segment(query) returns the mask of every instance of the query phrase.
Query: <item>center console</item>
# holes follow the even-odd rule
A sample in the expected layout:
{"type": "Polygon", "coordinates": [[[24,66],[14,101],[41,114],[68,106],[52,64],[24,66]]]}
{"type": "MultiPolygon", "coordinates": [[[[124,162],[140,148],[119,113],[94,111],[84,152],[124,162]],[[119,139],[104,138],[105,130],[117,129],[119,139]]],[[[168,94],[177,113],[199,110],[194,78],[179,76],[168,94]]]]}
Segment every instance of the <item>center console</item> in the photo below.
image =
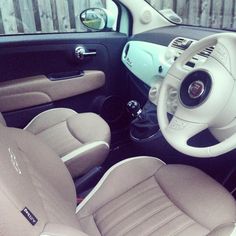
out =
{"type": "Polygon", "coordinates": [[[156,138],[160,135],[157,117],[157,110],[156,105],[155,105],[149,101],[148,101],[143,108],[141,113],[137,118],[132,121],[130,128],[130,136],[132,140],[139,142],[146,142],[151,141],[156,138]]]}
{"type": "MultiPolygon", "coordinates": [[[[181,37],[177,37],[170,42],[167,46],[141,41],[129,41],[124,48],[122,56],[122,61],[126,67],[134,90],[138,90],[141,94],[145,93],[145,98],[149,101],[141,108],[138,101],[130,101],[127,108],[135,119],[132,122],[130,128],[130,136],[133,141],[138,142],[149,142],[161,136],[161,134],[158,123],[157,114],[158,96],[161,85],[169,70],[172,65],[184,51],[196,42],[196,40],[181,37]],[[149,92],[149,99],[147,99],[147,92],[146,88],[151,88],[149,92]]],[[[191,71],[196,67],[204,63],[211,54],[214,48],[215,47],[209,47],[200,52],[184,65],[186,70],[191,71]]],[[[168,91],[167,112],[171,115],[175,114],[177,107],[177,91],[173,88],[168,91]]],[[[142,104],[141,97],[131,93],[137,100],[139,99],[142,104]]]]}
{"type": "Polygon", "coordinates": [[[153,140],[157,138],[161,135],[158,123],[157,114],[157,108],[158,94],[161,84],[162,83],[158,83],[150,89],[149,95],[149,99],[146,103],[142,109],[140,103],[137,101],[133,101],[128,102],[127,107],[128,112],[134,117],[134,119],[131,123],[130,128],[130,136],[133,141],[138,142],[148,142],[153,140]]]}
{"type": "MultiPolygon", "coordinates": [[[[151,141],[161,136],[161,132],[158,123],[157,115],[157,111],[159,92],[161,87],[162,81],[160,80],[153,86],[151,88],[149,92],[149,98],[145,105],[144,105],[142,109],[138,101],[130,101],[127,105],[128,112],[132,114],[132,116],[136,118],[131,122],[130,131],[130,136],[133,141],[140,142],[146,142],[151,141]]],[[[173,115],[177,108],[177,91],[174,89],[170,89],[168,96],[167,107],[168,114],[173,115]]]]}

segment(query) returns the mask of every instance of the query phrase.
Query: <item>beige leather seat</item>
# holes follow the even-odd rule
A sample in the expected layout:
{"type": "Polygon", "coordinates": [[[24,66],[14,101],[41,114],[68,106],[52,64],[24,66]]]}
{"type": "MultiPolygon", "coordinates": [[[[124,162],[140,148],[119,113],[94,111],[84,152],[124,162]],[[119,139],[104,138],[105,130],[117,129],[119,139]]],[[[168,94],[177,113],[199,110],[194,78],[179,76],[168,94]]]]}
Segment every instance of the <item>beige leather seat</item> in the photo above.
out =
{"type": "Polygon", "coordinates": [[[223,187],[201,171],[191,167],[179,165],[166,165],[158,159],[147,157],[140,157],[124,161],[111,168],[85,200],[76,208],[76,197],[74,185],[70,174],[56,153],[37,137],[26,131],[0,126],[0,210],[1,214],[0,221],[0,236],[83,236],[87,235],[94,236],[104,235],[108,236],[127,235],[162,235],[198,236],[205,235],[214,236],[218,235],[223,236],[235,235],[236,207],[234,199],[223,187]]]}
{"type": "Polygon", "coordinates": [[[73,177],[77,177],[85,173],[94,167],[102,164],[109,153],[110,136],[110,129],[107,123],[99,116],[93,113],[83,113],[79,114],[71,109],[61,108],[56,109],[52,109],[42,113],[35,117],[24,129],[38,136],[52,148],[61,158],[68,168],[73,177]]]}

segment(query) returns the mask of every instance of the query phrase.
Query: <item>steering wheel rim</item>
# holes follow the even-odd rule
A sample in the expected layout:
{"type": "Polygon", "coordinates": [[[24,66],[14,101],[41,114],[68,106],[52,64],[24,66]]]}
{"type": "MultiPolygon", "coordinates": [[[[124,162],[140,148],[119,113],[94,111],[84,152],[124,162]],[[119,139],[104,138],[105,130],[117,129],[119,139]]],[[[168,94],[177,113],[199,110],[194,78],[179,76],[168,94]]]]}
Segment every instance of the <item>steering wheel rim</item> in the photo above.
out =
{"type": "Polygon", "coordinates": [[[194,44],[181,55],[172,66],[162,84],[159,95],[157,111],[158,119],[160,128],[163,135],[169,144],[177,150],[185,154],[195,157],[204,158],[215,157],[230,151],[236,147],[236,133],[225,139],[216,145],[202,148],[193,147],[188,144],[188,140],[205,129],[214,127],[221,128],[233,121],[236,116],[236,106],[233,106],[236,99],[236,88],[235,84],[236,72],[236,67],[233,67],[233,63],[236,63],[236,57],[233,52],[234,46],[236,43],[236,34],[232,33],[221,33],[205,38],[194,44]],[[190,59],[198,53],[211,46],[215,46],[214,50],[205,63],[201,65],[189,72],[185,66],[190,59]],[[178,91],[177,103],[178,107],[170,122],[168,118],[167,107],[168,92],[172,87],[178,91]],[[206,75],[210,87],[205,92],[206,85],[202,78],[192,80],[193,74],[201,73],[206,75]],[[196,103],[196,98],[192,95],[197,95],[197,98],[201,98],[200,103],[196,103]],[[194,101],[196,106],[191,106],[194,101]],[[186,99],[181,95],[185,94],[186,99]],[[219,96],[220,93],[224,96],[219,96]],[[203,93],[205,97],[203,98],[203,93]]]}

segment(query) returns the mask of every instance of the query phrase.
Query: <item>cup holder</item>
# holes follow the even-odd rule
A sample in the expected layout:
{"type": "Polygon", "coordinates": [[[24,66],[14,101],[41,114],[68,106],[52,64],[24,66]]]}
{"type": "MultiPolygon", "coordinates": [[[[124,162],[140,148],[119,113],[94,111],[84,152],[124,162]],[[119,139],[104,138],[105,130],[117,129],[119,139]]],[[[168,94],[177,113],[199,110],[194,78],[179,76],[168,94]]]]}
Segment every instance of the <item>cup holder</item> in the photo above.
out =
{"type": "Polygon", "coordinates": [[[98,96],[94,101],[92,106],[94,111],[99,114],[105,120],[111,125],[118,123],[120,123],[126,113],[126,107],[125,103],[121,97],[117,96],[98,96]]]}

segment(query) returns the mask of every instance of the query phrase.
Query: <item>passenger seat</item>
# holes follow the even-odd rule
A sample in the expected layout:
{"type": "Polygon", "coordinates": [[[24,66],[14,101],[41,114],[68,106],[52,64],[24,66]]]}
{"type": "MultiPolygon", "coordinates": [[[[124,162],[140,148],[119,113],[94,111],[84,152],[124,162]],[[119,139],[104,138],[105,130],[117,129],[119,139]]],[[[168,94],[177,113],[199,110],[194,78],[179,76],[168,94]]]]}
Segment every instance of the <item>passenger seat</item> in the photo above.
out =
{"type": "MultiPolygon", "coordinates": [[[[110,135],[110,129],[107,123],[98,115],[93,113],[78,113],[73,110],[64,108],[56,108],[58,109],[53,109],[43,112],[34,118],[24,129],[34,134],[51,147],[61,158],[68,168],[73,178],[83,175],[95,166],[100,166],[108,156],[111,133],[110,135]]],[[[5,125],[7,124],[1,114],[0,120],[5,125]]]]}

